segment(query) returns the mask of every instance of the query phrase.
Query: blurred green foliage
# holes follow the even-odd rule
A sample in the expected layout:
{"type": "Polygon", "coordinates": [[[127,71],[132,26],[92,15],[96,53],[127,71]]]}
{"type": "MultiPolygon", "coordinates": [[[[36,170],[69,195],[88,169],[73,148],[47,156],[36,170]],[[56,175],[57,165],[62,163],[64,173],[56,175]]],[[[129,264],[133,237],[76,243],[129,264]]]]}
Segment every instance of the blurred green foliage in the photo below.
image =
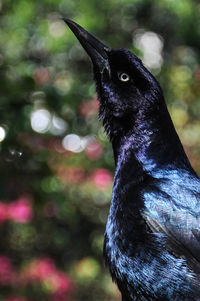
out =
{"type": "Polygon", "coordinates": [[[0,249],[0,301],[52,300],[57,301],[76,300],[105,301],[120,300],[120,296],[107,271],[104,266],[102,255],[103,235],[111,197],[112,178],[114,167],[111,146],[98,119],[98,107],[89,59],[74,36],[59,18],[64,16],[72,19],[97,36],[111,47],[121,47],[128,48],[141,57],[160,82],[165,94],[171,115],[189,157],[196,171],[200,172],[200,26],[200,5],[198,0],[163,0],[159,1],[151,0],[84,0],[46,0],[42,1],[8,0],[0,0],[0,167],[0,232],[1,236],[0,249]]]}

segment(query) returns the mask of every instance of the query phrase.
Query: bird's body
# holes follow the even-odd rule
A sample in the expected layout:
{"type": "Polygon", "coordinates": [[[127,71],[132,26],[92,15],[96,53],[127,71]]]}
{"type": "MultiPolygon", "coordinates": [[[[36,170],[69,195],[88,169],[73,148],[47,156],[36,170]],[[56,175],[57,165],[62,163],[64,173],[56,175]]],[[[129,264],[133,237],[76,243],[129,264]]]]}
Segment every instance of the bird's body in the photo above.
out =
{"type": "Polygon", "coordinates": [[[100,105],[100,117],[112,143],[116,167],[113,188],[111,206],[105,233],[104,253],[105,259],[113,279],[117,284],[122,294],[122,301],[145,300],[200,300],[200,181],[190,164],[175,130],[166,106],[161,88],[155,79],[136,56],[124,49],[112,49],[104,45],[74,22],[65,20],[77,37],[92,59],[94,66],[94,74],[100,105]]]}
{"type": "Polygon", "coordinates": [[[189,174],[180,169],[180,174],[175,171],[171,170],[157,178],[147,176],[140,180],[141,178],[130,185],[125,185],[122,192],[118,179],[114,183],[114,194],[109,215],[106,229],[104,254],[113,278],[117,283],[125,300],[196,300],[195,292],[199,297],[198,279],[194,273],[200,273],[200,263],[199,241],[191,231],[199,228],[199,205],[197,195],[195,196],[193,191],[199,192],[196,185],[200,185],[199,179],[195,179],[189,174]],[[192,200],[189,207],[187,203],[188,199],[192,200]],[[194,286],[194,296],[192,292],[192,286],[194,286]],[[175,195],[180,194],[175,200],[175,195]]]}

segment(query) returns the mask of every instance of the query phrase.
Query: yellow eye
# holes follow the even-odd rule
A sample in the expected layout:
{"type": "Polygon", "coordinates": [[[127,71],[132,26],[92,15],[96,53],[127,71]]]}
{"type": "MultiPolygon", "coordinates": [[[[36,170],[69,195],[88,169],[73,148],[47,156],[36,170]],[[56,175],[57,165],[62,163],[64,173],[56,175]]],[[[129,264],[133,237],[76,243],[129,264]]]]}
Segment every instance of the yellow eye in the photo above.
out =
{"type": "Polygon", "coordinates": [[[126,73],[123,73],[119,74],[119,79],[124,82],[126,82],[130,80],[130,76],[126,73]]]}

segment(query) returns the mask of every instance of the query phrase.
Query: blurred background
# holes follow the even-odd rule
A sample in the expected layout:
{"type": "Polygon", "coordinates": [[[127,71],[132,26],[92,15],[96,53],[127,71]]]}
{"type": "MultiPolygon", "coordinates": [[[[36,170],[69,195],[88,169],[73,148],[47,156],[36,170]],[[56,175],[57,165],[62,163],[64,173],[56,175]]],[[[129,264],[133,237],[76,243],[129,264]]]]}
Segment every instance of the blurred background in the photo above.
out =
{"type": "Polygon", "coordinates": [[[161,83],[173,121],[195,170],[200,174],[200,5],[198,0],[108,0],[46,0],[40,1],[28,0],[0,0],[0,200],[0,301],[120,301],[120,296],[107,271],[104,266],[102,255],[103,236],[110,203],[114,165],[111,146],[98,119],[98,102],[92,77],[91,65],[88,57],[73,34],[59,18],[64,16],[72,19],[94,34],[111,47],[123,47],[129,49],[142,58],[144,63],[161,83]]]}

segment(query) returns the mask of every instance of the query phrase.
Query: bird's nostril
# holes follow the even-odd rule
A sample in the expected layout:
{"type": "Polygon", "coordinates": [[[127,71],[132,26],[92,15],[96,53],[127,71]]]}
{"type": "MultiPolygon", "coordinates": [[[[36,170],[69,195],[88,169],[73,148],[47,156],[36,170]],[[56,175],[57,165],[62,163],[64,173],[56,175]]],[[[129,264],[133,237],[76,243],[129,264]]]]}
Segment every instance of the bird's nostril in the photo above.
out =
{"type": "Polygon", "coordinates": [[[102,71],[102,78],[101,78],[103,82],[108,82],[110,78],[110,70],[109,66],[105,66],[102,71]]]}

